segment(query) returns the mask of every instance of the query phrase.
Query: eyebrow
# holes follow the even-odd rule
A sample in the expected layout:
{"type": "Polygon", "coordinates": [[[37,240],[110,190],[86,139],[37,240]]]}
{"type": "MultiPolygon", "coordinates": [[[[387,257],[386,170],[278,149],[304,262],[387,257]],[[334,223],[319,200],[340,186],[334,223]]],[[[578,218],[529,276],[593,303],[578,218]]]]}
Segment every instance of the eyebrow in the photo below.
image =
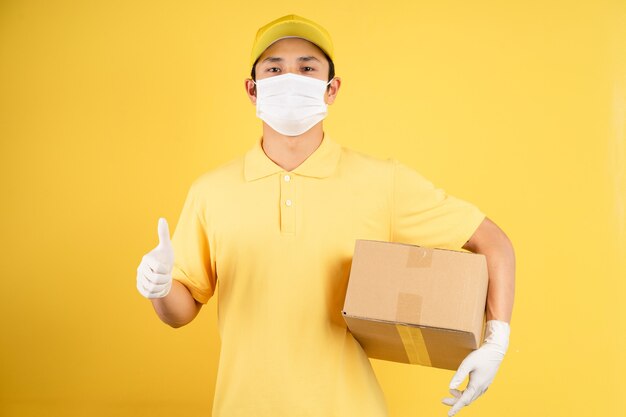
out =
{"type": "MultiPolygon", "coordinates": [[[[284,61],[284,59],[280,57],[278,57],[270,56],[266,58],[260,63],[271,62],[280,62],[284,61]]],[[[314,60],[319,62],[321,61],[317,58],[313,56],[301,56],[296,60],[299,61],[310,61],[314,60]]]]}

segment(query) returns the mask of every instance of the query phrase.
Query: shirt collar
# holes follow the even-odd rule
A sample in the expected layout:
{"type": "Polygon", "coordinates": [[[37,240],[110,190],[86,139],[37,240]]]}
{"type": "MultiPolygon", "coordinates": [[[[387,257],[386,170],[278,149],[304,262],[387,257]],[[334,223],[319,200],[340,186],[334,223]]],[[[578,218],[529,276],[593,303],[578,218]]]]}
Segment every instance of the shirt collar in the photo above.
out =
{"type": "MultiPolygon", "coordinates": [[[[328,134],[324,132],[323,138],[317,149],[304,161],[290,173],[306,176],[320,178],[324,178],[330,176],[335,170],[338,164],[341,152],[341,145],[333,141],[328,134]]],[[[262,136],[255,143],[253,147],[246,152],[244,163],[244,174],[246,181],[250,181],[280,172],[285,170],[269,158],[265,153],[262,147],[262,136]]]]}

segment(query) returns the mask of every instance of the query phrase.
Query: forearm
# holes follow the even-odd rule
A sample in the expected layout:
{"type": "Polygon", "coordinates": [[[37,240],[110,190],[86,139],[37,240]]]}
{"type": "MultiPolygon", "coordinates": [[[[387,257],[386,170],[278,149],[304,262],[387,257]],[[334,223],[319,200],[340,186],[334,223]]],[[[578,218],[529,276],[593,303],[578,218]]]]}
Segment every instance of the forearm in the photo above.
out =
{"type": "Polygon", "coordinates": [[[499,320],[504,321],[510,324],[512,313],[514,299],[515,281],[515,256],[513,248],[508,240],[500,245],[494,245],[477,252],[485,255],[487,262],[489,281],[487,299],[486,320],[499,320]]]}
{"type": "Polygon", "coordinates": [[[514,299],[515,277],[515,256],[512,244],[507,235],[490,218],[486,217],[463,247],[471,252],[485,255],[487,264],[489,280],[486,311],[487,320],[497,320],[506,322],[510,324],[514,299]]]}
{"type": "Polygon", "coordinates": [[[157,314],[162,321],[172,327],[177,328],[185,325],[192,321],[198,313],[201,306],[192,296],[185,286],[173,278],[171,290],[166,297],[150,299],[157,314]]]}

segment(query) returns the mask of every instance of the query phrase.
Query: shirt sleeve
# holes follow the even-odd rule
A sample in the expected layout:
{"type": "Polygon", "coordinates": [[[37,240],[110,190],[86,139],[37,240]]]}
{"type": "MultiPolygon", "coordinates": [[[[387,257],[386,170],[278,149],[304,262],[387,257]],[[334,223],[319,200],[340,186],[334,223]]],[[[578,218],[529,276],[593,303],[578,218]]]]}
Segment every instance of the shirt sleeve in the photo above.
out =
{"type": "Polygon", "coordinates": [[[187,195],[174,233],[171,240],[174,251],[174,266],[172,272],[172,277],[186,286],[194,298],[205,305],[214,293],[216,285],[215,262],[215,255],[208,236],[204,211],[199,210],[196,193],[195,184],[191,185],[187,195]]]}
{"type": "Polygon", "coordinates": [[[478,207],[466,201],[446,193],[444,189],[437,187],[415,170],[393,158],[389,158],[393,166],[392,185],[391,241],[405,243],[428,247],[458,250],[468,241],[486,216],[478,207]]]}

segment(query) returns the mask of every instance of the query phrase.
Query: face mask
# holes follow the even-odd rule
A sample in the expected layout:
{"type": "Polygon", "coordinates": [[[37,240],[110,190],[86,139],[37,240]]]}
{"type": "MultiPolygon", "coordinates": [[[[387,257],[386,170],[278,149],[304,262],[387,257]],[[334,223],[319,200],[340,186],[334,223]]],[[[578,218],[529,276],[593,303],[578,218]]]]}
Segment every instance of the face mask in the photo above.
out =
{"type": "Polygon", "coordinates": [[[311,77],[288,73],[255,81],[257,88],[256,115],[275,130],[286,136],[294,136],[302,134],[326,117],[327,113],[327,105],[324,101],[325,88],[332,80],[328,82],[311,77]]]}

